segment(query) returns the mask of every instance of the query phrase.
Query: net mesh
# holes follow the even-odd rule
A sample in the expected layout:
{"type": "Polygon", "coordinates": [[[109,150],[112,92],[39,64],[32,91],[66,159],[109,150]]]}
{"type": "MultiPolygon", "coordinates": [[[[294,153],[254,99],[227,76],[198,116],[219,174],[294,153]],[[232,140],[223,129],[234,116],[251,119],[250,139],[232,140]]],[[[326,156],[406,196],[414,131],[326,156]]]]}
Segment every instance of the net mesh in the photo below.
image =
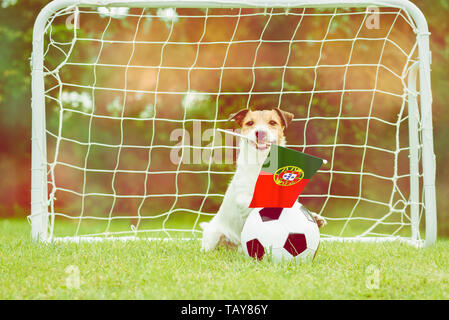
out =
{"type": "MultiPolygon", "coordinates": [[[[410,189],[409,99],[419,94],[408,89],[407,83],[413,64],[418,60],[415,26],[405,11],[393,8],[313,8],[275,9],[95,8],[72,7],[56,12],[48,21],[45,37],[45,82],[49,217],[50,237],[114,236],[189,237],[201,235],[199,222],[208,220],[217,212],[235,167],[238,139],[220,134],[216,129],[236,129],[236,124],[227,121],[229,115],[243,108],[262,109],[278,107],[296,116],[286,132],[287,146],[328,160],[298,199],[311,210],[324,216],[329,223],[322,231],[322,238],[347,237],[411,237],[411,206],[419,212],[418,229],[424,209],[421,192],[412,200],[410,189]]],[[[419,165],[417,188],[422,188],[421,164],[419,165]]]]}

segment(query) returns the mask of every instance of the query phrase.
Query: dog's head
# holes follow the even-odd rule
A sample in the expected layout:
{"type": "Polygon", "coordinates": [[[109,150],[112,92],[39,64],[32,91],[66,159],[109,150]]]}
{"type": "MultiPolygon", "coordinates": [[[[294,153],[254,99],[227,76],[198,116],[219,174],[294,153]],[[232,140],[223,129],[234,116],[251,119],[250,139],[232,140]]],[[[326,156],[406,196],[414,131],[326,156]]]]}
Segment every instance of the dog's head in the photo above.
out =
{"type": "Polygon", "coordinates": [[[244,109],[232,114],[229,118],[229,120],[235,120],[241,128],[241,133],[250,139],[250,145],[260,151],[268,149],[271,143],[282,145],[285,145],[285,136],[284,132],[286,128],[292,120],[294,115],[289,112],[283,111],[277,108],[269,110],[261,110],[253,111],[249,109],[244,109]]]}

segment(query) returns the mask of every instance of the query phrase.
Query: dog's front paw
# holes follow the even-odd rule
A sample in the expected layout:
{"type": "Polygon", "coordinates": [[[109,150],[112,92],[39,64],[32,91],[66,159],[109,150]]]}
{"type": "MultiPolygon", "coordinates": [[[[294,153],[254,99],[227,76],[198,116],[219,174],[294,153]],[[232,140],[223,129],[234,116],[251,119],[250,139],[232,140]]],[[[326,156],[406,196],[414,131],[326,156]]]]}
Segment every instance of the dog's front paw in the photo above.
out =
{"type": "Polygon", "coordinates": [[[205,252],[213,250],[217,245],[220,239],[221,235],[221,233],[213,227],[214,226],[207,222],[203,222],[199,224],[201,225],[200,226],[203,230],[202,245],[201,250],[205,252]]]}
{"type": "Polygon", "coordinates": [[[320,215],[316,213],[311,212],[312,215],[319,228],[323,227],[328,224],[327,223],[326,219],[320,215]]]}

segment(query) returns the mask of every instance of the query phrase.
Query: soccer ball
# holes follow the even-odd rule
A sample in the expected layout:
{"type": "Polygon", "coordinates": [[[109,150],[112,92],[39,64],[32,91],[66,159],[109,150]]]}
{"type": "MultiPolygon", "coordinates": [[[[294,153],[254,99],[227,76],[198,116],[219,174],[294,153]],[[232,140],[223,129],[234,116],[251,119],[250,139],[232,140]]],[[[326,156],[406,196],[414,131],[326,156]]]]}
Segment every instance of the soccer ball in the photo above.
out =
{"type": "Polygon", "coordinates": [[[317,251],[320,240],[320,235],[317,224],[307,209],[296,201],[292,208],[256,208],[251,211],[244,225],[241,235],[241,242],[243,250],[247,255],[256,259],[260,260],[266,256],[270,256],[275,262],[295,260],[297,262],[312,261],[317,251]]]}

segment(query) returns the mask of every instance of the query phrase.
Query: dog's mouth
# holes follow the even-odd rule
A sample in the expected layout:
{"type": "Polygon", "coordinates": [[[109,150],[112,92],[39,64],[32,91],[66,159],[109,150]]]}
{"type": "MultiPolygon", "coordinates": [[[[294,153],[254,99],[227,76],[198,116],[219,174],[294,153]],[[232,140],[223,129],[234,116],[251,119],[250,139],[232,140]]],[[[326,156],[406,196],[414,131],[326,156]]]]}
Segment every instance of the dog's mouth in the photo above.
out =
{"type": "Polygon", "coordinates": [[[270,147],[273,142],[261,141],[257,140],[257,142],[252,140],[249,140],[250,144],[256,149],[260,151],[262,151],[266,150],[270,147]]]}

